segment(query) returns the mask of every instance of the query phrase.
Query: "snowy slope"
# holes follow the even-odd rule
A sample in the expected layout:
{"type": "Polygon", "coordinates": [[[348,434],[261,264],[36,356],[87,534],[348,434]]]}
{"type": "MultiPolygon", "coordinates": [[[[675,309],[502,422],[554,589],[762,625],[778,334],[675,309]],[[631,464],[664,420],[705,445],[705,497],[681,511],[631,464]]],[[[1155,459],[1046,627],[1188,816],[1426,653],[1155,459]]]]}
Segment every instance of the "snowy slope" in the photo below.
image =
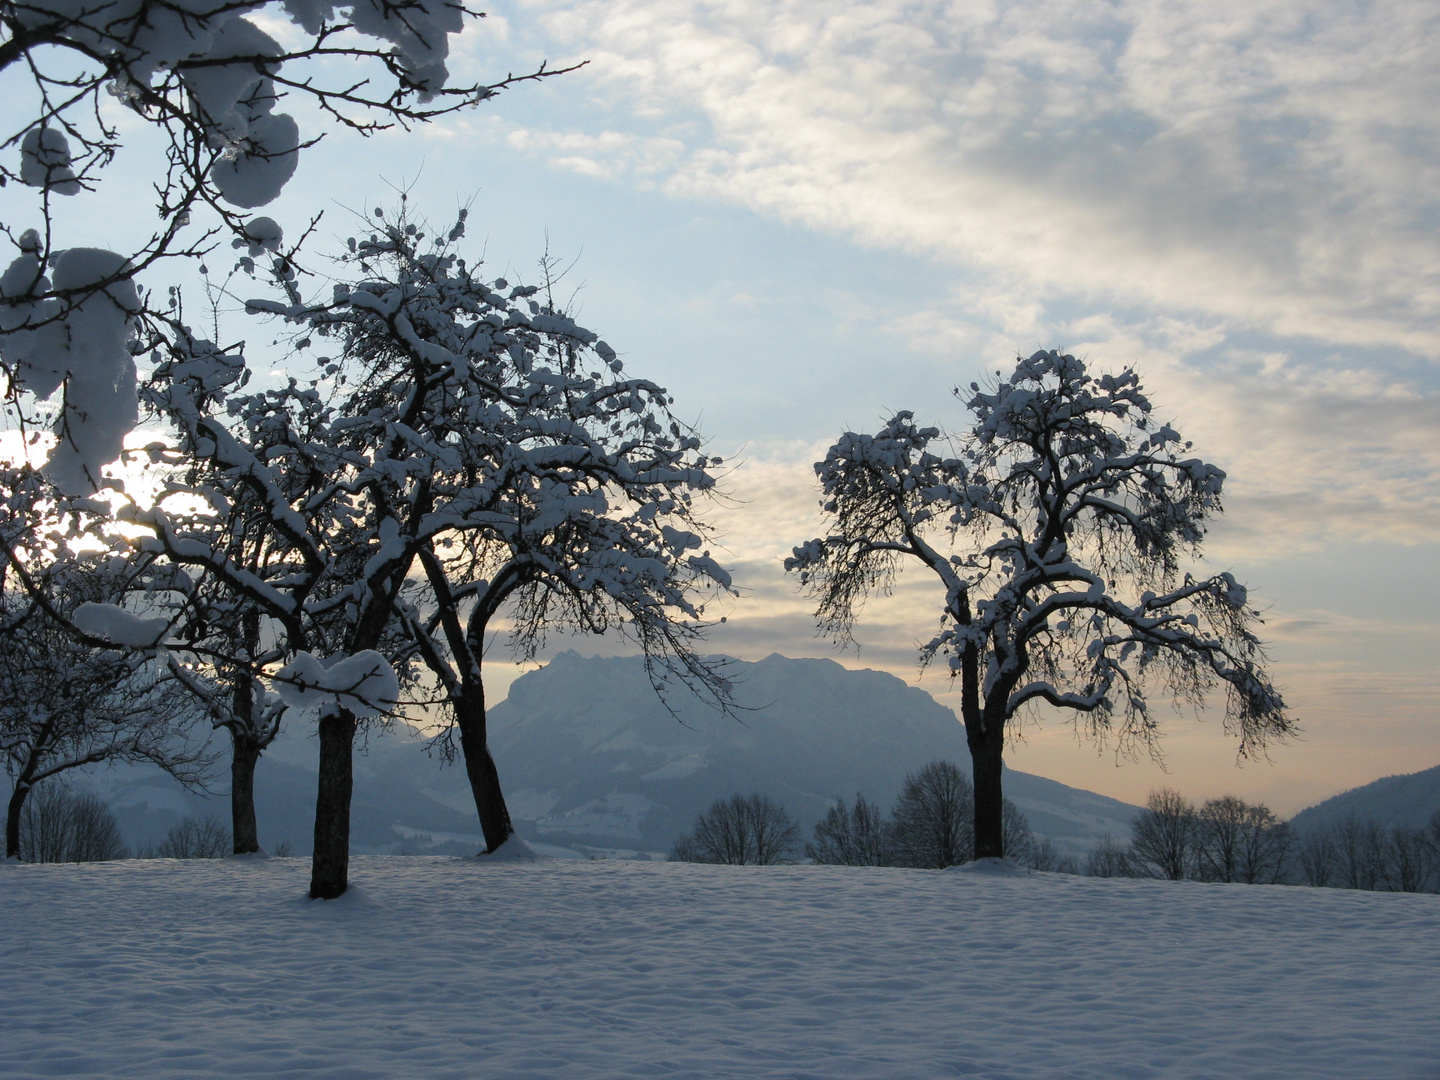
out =
{"type": "Polygon", "coordinates": [[[1440,765],[1417,773],[1386,777],[1339,794],[1301,812],[1294,817],[1293,824],[1299,830],[1321,826],[1332,826],[1351,816],[1361,821],[1372,820],[1382,826],[1401,825],[1411,828],[1422,828],[1440,809],[1440,765]]]}
{"type": "MultiPolygon", "coordinates": [[[[939,757],[970,767],[962,729],[953,712],[923,691],[881,671],[849,671],[831,660],[770,657],[755,663],[731,662],[741,712],[727,717],[679,695],[672,700],[679,722],[657,699],[638,658],[584,658],[570,651],[513,683],[508,699],[491,710],[491,745],[522,833],[552,842],[664,851],[712,800],[737,792],[761,791],[783,803],[808,832],[836,797],[853,798],[858,791],[888,810],[906,774],[939,757]]],[[[1106,832],[1127,836],[1131,805],[1012,770],[1006,774],[1006,792],[1024,810],[1036,831],[1052,837],[1063,850],[1084,851],[1106,832]]]]}
{"type": "Polygon", "coordinates": [[[426,1080],[785,1078],[925,1078],[953,1076],[1006,1080],[1434,1080],[1440,1060],[1440,897],[1315,889],[832,867],[747,868],[625,862],[483,863],[474,859],[358,858],[354,892],[332,903],[303,899],[309,863],[297,859],[0,866],[0,1075],[12,1080],[47,1078],[426,1080]]]}

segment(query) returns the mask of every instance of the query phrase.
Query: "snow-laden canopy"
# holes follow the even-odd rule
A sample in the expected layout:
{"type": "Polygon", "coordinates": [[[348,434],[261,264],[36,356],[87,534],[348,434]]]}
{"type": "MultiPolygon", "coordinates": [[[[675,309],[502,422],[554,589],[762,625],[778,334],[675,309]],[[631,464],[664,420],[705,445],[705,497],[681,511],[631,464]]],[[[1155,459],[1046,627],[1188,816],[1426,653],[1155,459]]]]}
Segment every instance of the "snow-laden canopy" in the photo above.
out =
{"type": "Polygon", "coordinates": [[[15,255],[0,279],[0,358],[13,404],[62,395],[54,426],[60,441],[47,471],[56,483],[73,494],[93,493],[134,423],[134,375],[125,347],[138,306],[133,280],[159,259],[208,252],[219,228],[285,266],[294,253],[282,251],[283,232],[272,218],[249,219],[246,212],[274,201],[294,173],[300,152],[324,133],[302,131],[293,116],[276,110],[285,95],[310,99],[334,124],[364,133],[425,120],[486,99],[506,85],[547,72],[462,87],[448,86],[450,39],[473,13],[449,0],[186,0],[158,5],[144,0],[23,0],[5,5],[0,24],[0,89],[7,101],[5,126],[0,128],[0,180],[36,189],[32,222],[16,224],[15,255]],[[154,235],[128,252],[53,247],[64,199],[94,190],[119,148],[124,128],[108,121],[100,105],[113,97],[159,134],[167,150],[155,160],[156,220],[154,235]],[[193,213],[210,215],[208,232],[191,225],[193,213]],[[352,79],[354,62],[377,69],[352,79]]]}
{"type": "Polygon", "coordinates": [[[1207,520],[1220,512],[1224,471],[1190,455],[1191,446],[1157,417],[1134,370],[1095,375],[1075,356],[1045,350],[1017,360],[1013,371],[990,387],[956,391],[974,419],[967,432],[955,441],[902,410],[873,435],[845,432],[816,466],[833,532],[796,547],[786,565],[815,596],[820,628],[846,642],[867,592],[889,584],[902,561],[915,560],[933,572],[943,589],[939,628],[921,647],[922,663],[943,657],[962,686],[962,713],[976,767],[976,793],[982,792],[982,771],[994,779],[993,826],[999,830],[999,767],[1006,723],[1022,708],[1044,702],[1084,719],[1092,736],[1117,735],[1123,750],[1156,749],[1157,719],[1146,688],[1155,683],[1176,699],[1196,705],[1217,684],[1227,692],[1226,722],[1239,734],[1241,755],[1256,754],[1294,729],[1281,696],[1270,683],[1246,590],[1228,572],[1201,577],[1182,571],[1181,558],[1197,559],[1207,520]]]}

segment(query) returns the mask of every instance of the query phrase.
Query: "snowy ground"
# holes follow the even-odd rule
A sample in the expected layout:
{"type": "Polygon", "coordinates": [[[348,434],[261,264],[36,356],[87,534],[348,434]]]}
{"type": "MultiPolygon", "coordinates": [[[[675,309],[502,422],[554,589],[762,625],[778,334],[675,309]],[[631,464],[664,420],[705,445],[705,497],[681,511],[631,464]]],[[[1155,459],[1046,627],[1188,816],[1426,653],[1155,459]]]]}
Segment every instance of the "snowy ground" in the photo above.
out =
{"type": "Polygon", "coordinates": [[[309,861],[132,862],[60,866],[0,865],[0,1077],[301,1077],[311,1080],[378,1078],[632,1077],[1345,1078],[1440,1078],[1440,896],[879,869],[753,868],[559,860],[489,865],[461,859],[361,857],[352,866],[353,893],[331,903],[304,900],[309,861]]]}

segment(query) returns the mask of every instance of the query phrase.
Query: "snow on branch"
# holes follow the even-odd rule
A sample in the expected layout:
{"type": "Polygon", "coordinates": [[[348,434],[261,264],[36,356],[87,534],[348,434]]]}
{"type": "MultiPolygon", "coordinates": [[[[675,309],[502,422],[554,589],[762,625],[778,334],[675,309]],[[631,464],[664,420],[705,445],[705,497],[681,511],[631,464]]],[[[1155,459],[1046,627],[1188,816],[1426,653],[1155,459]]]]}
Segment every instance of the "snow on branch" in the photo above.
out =
{"type": "Polygon", "coordinates": [[[75,607],[70,620],[86,634],[118,646],[147,650],[158,646],[170,629],[170,620],[166,618],[142,617],[113,604],[87,602],[75,607]]]}
{"type": "MultiPolygon", "coordinates": [[[[565,627],[592,632],[626,628],[647,648],[685,650],[702,627],[706,597],[733,591],[732,577],[711,553],[711,533],[698,513],[700,499],[716,489],[715,466],[697,433],[670,413],[667,390],[648,380],[626,376],[613,348],[529,287],[484,277],[457,253],[467,215],[433,234],[421,222],[377,211],[372,234],[351,241],[345,262],[356,276],[308,306],[250,301],[253,311],[269,311],[302,328],[300,334],[338,342],[347,388],[335,401],[327,433],[347,488],[365,507],[365,574],[384,582],[399,564],[418,558],[437,616],[408,622],[414,646],[455,698],[479,668],[480,628],[505,605],[515,622],[512,645],[521,656],[533,652],[549,628],[565,627]],[[465,611],[460,610],[466,582],[483,581],[465,611]]],[[[700,670],[681,658],[676,670],[700,670]]]]}
{"type": "Polygon", "coordinates": [[[49,276],[37,253],[39,241],[22,239],[22,252],[0,277],[0,355],[12,377],[12,392],[20,387],[42,400],[64,385],[63,400],[53,427],[58,439],[45,467],[46,476],[67,494],[91,494],[101,486],[100,467],[119,457],[123,438],[137,422],[136,369],[128,348],[131,321],[141,307],[126,258],[104,250],[80,248],[60,252],[49,260],[49,276]]]}
{"type": "Polygon", "coordinates": [[[175,446],[151,455],[164,480],[161,503],[126,515],[147,529],[141,548],[203,571],[217,598],[187,617],[199,641],[215,634],[219,610],[258,612],[291,664],[268,678],[283,702],[342,707],[364,719],[394,708],[417,660],[432,668],[456,716],[483,699],[479,676],[489,620],[505,609],[517,655],[532,654],[550,629],[630,632],[652,656],[655,667],[725,703],[729,692],[695,653],[710,599],[735,590],[699,510],[716,485],[715,466],[696,431],[671,414],[665,388],[627,375],[612,348],[526,287],[482,276],[457,254],[466,216],[437,235],[402,216],[376,216],[373,233],[352,243],[340,263],[348,277],[306,301],[285,281],[282,298],[248,300],[250,315],[282,320],[294,329],[293,379],[286,386],[247,390],[244,356],[200,338],[175,317],[145,321],[157,376],[144,387],[144,402],[170,422],[175,446]],[[390,667],[358,670],[357,657],[382,658],[390,667]]]}
{"type": "Polygon", "coordinates": [[[399,698],[399,681],[393,668],[378,651],[365,650],[348,656],[337,656],[321,659],[305,652],[298,653],[293,660],[271,676],[275,691],[286,705],[297,709],[325,706],[344,708],[358,717],[370,717],[387,714],[395,708],[399,698]]]}
{"type": "Polygon", "coordinates": [[[127,348],[138,301],[134,282],[159,260],[204,255],[228,232],[251,271],[262,252],[272,256],[276,277],[294,283],[296,250],[283,248],[284,232],[277,220],[248,213],[275,201],[294,173],[301,153],[320,139],[279,108],[282,98],[300,96],[324,112],[331,128],[369,134],[396,126],[406,127],[484,102],[510,86],[562,73],[542,64],[531,73],[456,86],[449,70],[451,38],[481,14],[451,0],[192,0],[178,5],[136,0],[9,0],[0,7],[0,70],[7,107],[0,128],[0,183],[34,190],[34,220],[2,229],[17,253],[0,278],[0,359],[11,407],[38,402],[65,387],[54,426],[60,442],[47,467],[54,481],[71,494],[92,492],[136,421],[134,365],[127,348]],[[154,158],[156,223],[150,236],[124,252],[55,248],[65,200],[96,190],[132,127],[109,120],[106,106],[113,98],[160,137],[162,148],[154,158]],[[284,25],[284,46],[269,31],[284,25]]]}

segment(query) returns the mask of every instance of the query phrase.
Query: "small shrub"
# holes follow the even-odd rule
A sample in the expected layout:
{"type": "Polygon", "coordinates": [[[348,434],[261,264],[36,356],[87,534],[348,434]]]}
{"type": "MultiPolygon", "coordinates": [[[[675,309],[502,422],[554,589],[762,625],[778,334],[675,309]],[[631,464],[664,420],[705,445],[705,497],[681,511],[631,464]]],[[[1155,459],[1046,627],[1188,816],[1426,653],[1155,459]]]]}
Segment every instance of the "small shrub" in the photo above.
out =
{"type": "Polygon", "coordinates": [[[20,821],[20,846],[22,860],[30,862],[75,862],[104,861],[123,858],[128,855],[116,820],[108,805],[93,795],[74,793],[53,782],[37,786],[26,798],[20,821]]]}

